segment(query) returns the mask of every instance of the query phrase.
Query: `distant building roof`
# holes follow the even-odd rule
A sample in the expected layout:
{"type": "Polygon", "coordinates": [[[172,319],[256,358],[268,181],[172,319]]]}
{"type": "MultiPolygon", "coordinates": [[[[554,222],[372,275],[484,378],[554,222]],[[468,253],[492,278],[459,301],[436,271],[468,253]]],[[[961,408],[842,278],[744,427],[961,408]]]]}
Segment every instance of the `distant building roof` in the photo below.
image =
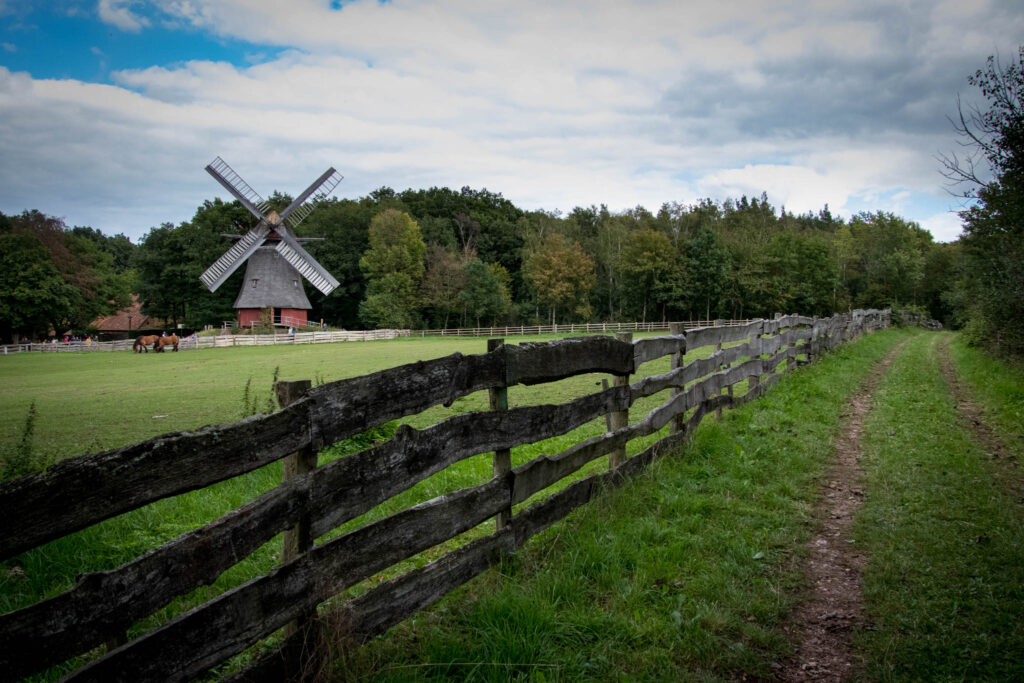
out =
{"type": "Polygon", "coordinates": [[[101,332],[123,332],[141,329],[151,329],[162,328],[166,326],[166,321],[162,319],[148,316],[141,312],[141,303],[136,295],[132,294],[132,304],[125,308],[120,310],[113,315],[98,318],[91,323],[101,332]]]}
{"type": "Polygon", "coordinates": [[[262,309],[267,307],[298,309],[311,309],[312,307],[304,291],[302,275],[286,261],[274,247],[266,246],[260,248],[248,258],[243,285],[233,305],[237,309],[262,309]]]}

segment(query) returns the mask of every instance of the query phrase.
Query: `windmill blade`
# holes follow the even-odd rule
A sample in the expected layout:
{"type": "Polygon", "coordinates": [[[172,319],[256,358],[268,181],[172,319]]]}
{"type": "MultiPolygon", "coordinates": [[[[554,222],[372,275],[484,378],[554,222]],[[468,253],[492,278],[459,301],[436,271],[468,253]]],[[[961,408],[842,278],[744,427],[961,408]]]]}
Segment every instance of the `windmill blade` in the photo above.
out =
{"type": "Polygon", "coordinates": [[[281,219],[287,223],[289,227],[293,229],[313,211],[319,203],[323,201],[344,178],[332,166],[315,181],[286,208],[281,214],[281,219]],[[306,201],[312,194],[312,199],[306,201]]]}
{"type": "Polygon", "coordinates": [[[271,230],[266,221],[261,221],[258,225],[247,233],[205,271],[199,278],[211,292],[215,291],[236,269],[264,243],[271,230]]]}
{"type": "Polygon", "coordinates": [[[286,226],[280,225],[276,228],[280,239],[275,248],[289,264],[293,267],[308,281],[321,292],[326,295],[339,286],[339,282],[307,252],[302,247],[286,226]]]}
{"type": "Polygon", "coordinates": [[[204,169],[259,219],[263,220],[269,207],[266,201],[254,190],[225,162],[218,156],[204,169]]]}

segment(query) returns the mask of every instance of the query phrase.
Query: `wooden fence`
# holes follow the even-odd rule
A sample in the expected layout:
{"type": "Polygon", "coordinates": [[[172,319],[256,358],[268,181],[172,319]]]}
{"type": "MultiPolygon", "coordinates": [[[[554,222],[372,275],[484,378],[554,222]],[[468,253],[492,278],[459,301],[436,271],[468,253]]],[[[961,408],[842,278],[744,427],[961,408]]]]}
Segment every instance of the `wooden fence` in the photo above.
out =
{"type": "Polygon", "coordinates": [[[287,529],[282,565],[108,652],[69,675],[69,681],[184,680],[196,677],[287,625],[282,647],[235,676],[238,680],[283,680],[305,670],[319,650],[310,644],[317,632],[316,607],[368,577],[496,517],[496,531],[331,609],[351,642],[359,642],[394,625],[480,573],[602,490],[639,472],[661,454],[678,447],[707,413],[758,397],[777,379],[781,362],[806,361],[862,333],[890,325],[890,311],[858,311],[825,319],[790,316],[729,327],[708,327],[635,341],[599,336],[517,345],[490,342],[488,353],[423,361],[315,387],[297,396],[282,396],[283,410],[231,424],[160,436],[134,445],[62,461],[44,472],[0,483],[0,508],[4,513],[0,560],[166,497],[205,487],[286,458],[283,483],[215,521],[181,536],[116,569],[83,575],[68,592],[0,616],[0,679],[18,679],[122,638],[127,629],[173,600],[213,580],[287,529]],[[488,481],[419,504],[314,546],[310,542],[458,461],[493,451],[495,476],[488,481]],[[403,425],[389,441],[316,467],[317,450],[376,426],[485,389],[491,392],[491,411],[459,414],[420,431],[403,425]],[[549,382],[584,373],[610,373],[615,385],[564,404],[507,408],[507,386],[549,382]],[[608,418],[608,431],[511,469],[508,453],[512,448],[568,432],[601,416],[608,418]],[[537,504],[512,512],[515,506],[607,453],[610,470],[583,478],[537,504]],[[628,425],[628,410],[635,400],[667,390],[671,397],[639,421],[628,425]],[[628,441],[657,432],[668,424],[670,434],[635,456],[624,458],[628,441]],[[628,382],[642,364],[668,355],[672,360],[670,372],[628,382]],[[711,356],[682,364],[685,351],[714,345],[711,356]],[[732,386],[749,379],[747,392],[732,394],[732,386]]]}

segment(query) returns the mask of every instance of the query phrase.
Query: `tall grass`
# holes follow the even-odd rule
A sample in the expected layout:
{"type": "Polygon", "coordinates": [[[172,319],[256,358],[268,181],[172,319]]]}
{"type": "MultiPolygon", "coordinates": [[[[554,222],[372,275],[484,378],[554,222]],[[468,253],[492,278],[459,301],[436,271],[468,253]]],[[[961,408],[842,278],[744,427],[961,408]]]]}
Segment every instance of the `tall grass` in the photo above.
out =
{"type": "Polygon", "coordinates": [[[34,447],[36,418],[37,414],[35,401],[33,400],[28,407],[21,433],[20,438],[6,442],[0,450],[0,480],[21,476],[45,467],[45,461],[35,453],[34,447]]]}

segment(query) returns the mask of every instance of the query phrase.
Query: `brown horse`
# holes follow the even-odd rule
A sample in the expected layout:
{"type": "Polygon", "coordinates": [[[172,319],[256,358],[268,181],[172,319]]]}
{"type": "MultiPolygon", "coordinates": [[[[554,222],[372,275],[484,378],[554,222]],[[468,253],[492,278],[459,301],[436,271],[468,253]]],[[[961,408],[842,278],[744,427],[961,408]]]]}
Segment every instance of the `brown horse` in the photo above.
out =
{"type": "Polygon", "coordinates": [[[164,346],[173,346],[173,351],[178,352],[179,338],[175,335],[171,335],[164,337],[158,337],[156,343],[154,343],[154,351],[159,353],[164,351],[164,346]]]}
{"type": "Polygon", "coordinates": [[[156,342],[161,338],[157,335],[149,335],[147,336],[139,336],[135,341],[132,349],[134,353],[144,352],[148,352],[148,347],[156,342]]]}

